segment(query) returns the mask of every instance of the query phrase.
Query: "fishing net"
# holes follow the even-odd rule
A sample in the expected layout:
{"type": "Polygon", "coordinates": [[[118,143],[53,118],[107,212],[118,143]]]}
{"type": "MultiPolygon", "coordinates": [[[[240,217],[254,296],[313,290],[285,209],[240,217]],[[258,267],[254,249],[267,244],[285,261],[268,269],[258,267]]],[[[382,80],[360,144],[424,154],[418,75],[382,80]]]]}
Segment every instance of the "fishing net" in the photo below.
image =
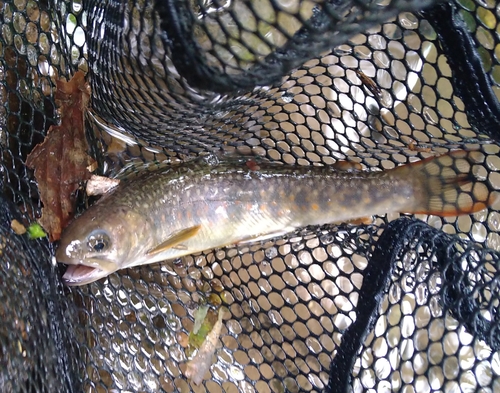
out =
{"type": "Polygon", "coordinates": [[[360,225],[345,224],[302,229],[283,238],[242,246],[211,250],[175,261],[127,269],[84,287],[65,288],[59,279],[64,268],[54,263],[54,246],[45,238],[35,240],[14,232],[17,223],[26,228],[40,216],[42,205],[33,171],[26,166],[27,156],[61,117],[55,98],[56,81],[70,77],[78,69],[87,73],[92,95],[85,125],[92,154],[98,163],[97,172],[111,177],[131,162],[169,161],[176,163],[209,152],[256,154],[270,160],[299,165],[330,165],[345,159],[368,170],[385,169],[459,148],[478,150],[478,162],[473,171],[497,190],[500,186],[499,130],[500,62],[498,31],[499,6],[493,1],[460,0],[444,3],[409,1],[190,0],[186,1],[53,1],[14,0],[0,2],[0,182],[1,186],[0,215],[0,391],[5,392],[303,392],[392,391],[417,392],[500,391],[500,267],[499,204],[469,216],[443,218],[421,215],[414,217],[391,214],[360,225]],[[185,376],[195,316],[203,305],[225,315],[210,366],[199,386],[185,376]]]}

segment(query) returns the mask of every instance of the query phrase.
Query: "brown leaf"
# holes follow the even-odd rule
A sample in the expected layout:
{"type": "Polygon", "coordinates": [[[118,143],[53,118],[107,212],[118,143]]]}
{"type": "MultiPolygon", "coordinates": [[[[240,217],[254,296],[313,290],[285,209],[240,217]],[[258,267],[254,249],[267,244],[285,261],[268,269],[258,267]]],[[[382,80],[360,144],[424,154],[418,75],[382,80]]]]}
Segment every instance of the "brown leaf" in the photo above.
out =
{"type": "Polygon", "coordinates": [[[88,181],[86,187],[86,192],[88,196],[102,195],[108,192],[117,187],[120,182],[120,180],[97,175],[92,175],[88,181]]]}
{"type": "Polygon", "coordinates": [[[11,221],[11,228],[17,235],[21,235],[25,233],[26,233],[26,227],[21,223],[17,220],[15,219],[11,221]]]}
{"type": "Polygon", "coordinates": [[[74,215],[76,202],[76,191],[82,182],[90,178],[90,173],[87,168],[93,161],[88,155],[88,146],[85,135],[84,124],[84,115],[90,98],[89,87],[82,72],[78,71],[69,82],[57,81],[57,91],[55,95],[55,101],[61,116],[60,125],[50,127],[43,143],[37,145],[29,155],[26,162],[27,166],[33,169],[38,184],[41,200],[43,204],[42,215],[39,222],[48,233],[51,241],[55,241],[59,239],[63,228],[70,222],[74,215]]]}
{"type": "Polygon", "coordinates": [[[217,319],[213,327],[206,337],[197,354],[192,359],[187,362],[186,367],[184,371],[184,375],[192,380],[198,386],[203,380],[206,372],[208,371],[212,364],[212,358],[215,352],[217,344],[223,325],[223,316],[225,311],[222,307],[218,314],[217,319]]]}

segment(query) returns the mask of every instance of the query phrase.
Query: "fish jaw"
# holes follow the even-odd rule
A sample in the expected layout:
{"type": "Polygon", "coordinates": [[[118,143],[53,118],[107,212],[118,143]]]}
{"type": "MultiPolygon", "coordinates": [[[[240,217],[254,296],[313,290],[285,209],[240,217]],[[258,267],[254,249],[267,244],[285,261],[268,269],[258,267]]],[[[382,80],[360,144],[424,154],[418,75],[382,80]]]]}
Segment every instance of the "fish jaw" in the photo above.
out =
{"type": "Polygon", "coordinates": [[[106,277],[113,272],[102,270],[97,268],[84,265],[69,265],[67,269],[62,278],[65,285],[70,286],[77,286],[89,284],[100,279],[106,277]]]}

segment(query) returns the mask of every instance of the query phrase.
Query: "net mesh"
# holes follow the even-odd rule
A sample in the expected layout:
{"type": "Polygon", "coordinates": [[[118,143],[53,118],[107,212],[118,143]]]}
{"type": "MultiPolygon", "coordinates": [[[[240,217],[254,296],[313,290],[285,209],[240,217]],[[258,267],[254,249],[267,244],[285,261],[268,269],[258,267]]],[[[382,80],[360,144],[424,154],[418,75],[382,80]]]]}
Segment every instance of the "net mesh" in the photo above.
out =
{"type": "Polygon", "coordinates": [[[27,155],[59,118],[54,99],[55,82],[79,70],[87,71],[93,94],[87,118],[88,138],[101,173],[112,176],[131,161],[182,161],[212,150],[261,155],[273,161],[302,165],[331,165],[343,159],[356,163],[368,170],[389,168],[457,148],[477,149],[480,157],[473,171],[496,189],[500,188],[498,131],[500,84],[497,2],[491,1],[420,2],[416,1],[242,1],[67,1],[43,2],[16,0],[0,2],[0,183],[2,187],[0,230],[0,314],[4,321],[0,330],[0,386],[2,391],[119,392],[299,392],[394,391],[413,392],[500,391],[499,288],[500,213],[498,204],[469,216],[443,218],[419,215],[415,219],[394,214],[375,218],[372,224],[305,228],[286,237],[255,244],[207,251],[172,263],[161,263],[120,271],[90,285],[70,289],[62,287],[51,244],[12,233],[12,219],[27,225],[38,217],[42,206],[33,172],[25,166],[27,155]],[[199,387],[185,377],[188,335],[193,329],[195,311],[203,304],[227,309],[212,366],[199,387]]]}

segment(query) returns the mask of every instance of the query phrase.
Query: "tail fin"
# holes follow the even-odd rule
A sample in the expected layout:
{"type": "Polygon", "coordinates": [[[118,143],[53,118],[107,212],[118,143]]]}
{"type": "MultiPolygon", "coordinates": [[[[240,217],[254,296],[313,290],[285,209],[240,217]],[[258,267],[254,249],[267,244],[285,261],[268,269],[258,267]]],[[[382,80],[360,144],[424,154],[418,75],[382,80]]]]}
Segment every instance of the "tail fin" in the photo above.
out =
{"type": "Polygon", "coordinates": [[[478,164],[481,153],[476,151],[467,151],[459,150],[437,157],[432,157],[421,161],[395,168],[394,174],[413,180],[415,195],[415,204],[409,213],[420,214],[431,214],[439,216],[455,216],[474,213],[492,205],[496,201],[496,196],[490,186],[485,182],[480,181],[473,173],[473,166],[478,164]]]}

